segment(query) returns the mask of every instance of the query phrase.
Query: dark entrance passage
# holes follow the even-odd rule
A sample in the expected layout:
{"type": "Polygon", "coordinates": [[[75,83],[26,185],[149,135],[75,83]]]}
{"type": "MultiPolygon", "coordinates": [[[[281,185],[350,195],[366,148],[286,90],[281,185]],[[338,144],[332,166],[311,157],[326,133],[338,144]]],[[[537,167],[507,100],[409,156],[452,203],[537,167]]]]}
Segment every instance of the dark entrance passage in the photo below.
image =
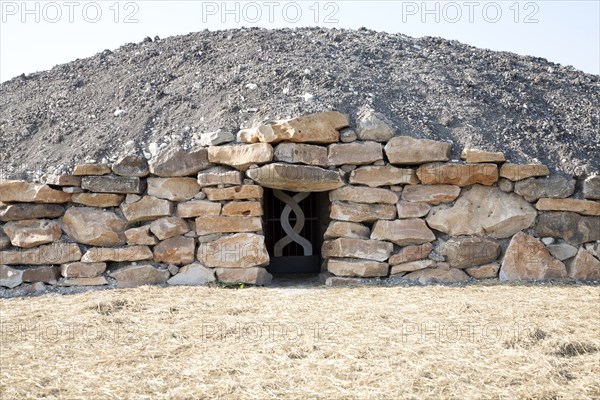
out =
{"type": "Polygon", "coordinates": [[[320,224],[320,218],[322,211],[319,206],[321,193],[298,193],[273,189],[265,189],[264,205],[266,226],[265,238],[271,261],[267,269],[272,274],[297,274],[318,273],[320,269],[320,253],[322,242],[322,228],[320,224]]]}

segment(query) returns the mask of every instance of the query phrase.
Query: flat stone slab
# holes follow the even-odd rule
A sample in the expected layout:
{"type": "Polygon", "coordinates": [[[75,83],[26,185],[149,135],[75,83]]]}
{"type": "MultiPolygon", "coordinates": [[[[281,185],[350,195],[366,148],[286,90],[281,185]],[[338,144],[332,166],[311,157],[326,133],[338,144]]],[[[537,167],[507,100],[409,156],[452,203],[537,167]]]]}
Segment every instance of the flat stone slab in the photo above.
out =
{"type": "Polygon", "coordinates": [[[361,260],[349,258],[345,258],[337,259],[334,258],[327,260],[327,270],[331,273],[337,276],[360,277],[380,277],[387,276],[388,274],[389,267],[387,263],[370,260],[361,260]]]}
{"type": "Polygon", "coordinates": [[[230,233],[253,232],[262,231],[262,218],[258,217],[222,216],[203,216],[196,218],[196,233],[199,235],[206,235],[216,233],[230,233]]]}
{"type": "Polygon", "coordinates": [[[83,207],[71,207],[66,212],[63,218],[62,223],[63,230],[70,238],[79,243],[96,246],[116,246],[125,244],[126,240],[124,232],[128,223],[113,212],[93,208],[83,207]]]}
{"type": "Polygon", "coordinates": [[[4,222],[28,219],[33,219],[56,218],[60,217],[65,213],[65,208],[59,205],[53,204],[38,204],[25,203],[21,204],[16,204],[0,205],[0,221],[4,222]]]}
{"type": "Polygon", "coordinates": [[[600,203],[594,201],[571,199],[541,198],[536,204],[536,208],[541,211],[563,211],[574,212],[582,215],[593,216],[600,216],[600,203]]]}
{"type": "Polygon", "coordinates": [[[450,164],[434,163],[420,166],[417,170],[417,175],[423,184],[430,185],[436,185],[440,184],[455,185],[460,187],[469,186],[475,184],[490,186],[497,182],[498,178],[498,168],[496,164],[487,163],[475,164],[450,164]]]}
{"type": "Polygon", "coordinates": [[[3,228],[4,232],[9,238],[13,246],[24,248],[31,248],[40,245],[57,241],[61,238],[62,232],[59,222],[55,220],[32,220],[15,221],[6,223],[3,228]]]}
{"type": "Polygon", "coordinates": [[[365,142],[358,142],[333,144],[328,147],[328,165],[338,166],[346,164],[359,165],[370,164],[383,159],[383,148],[381,144],[370,141],[365,142]]]}
{"type": "Polygon", "coordinates": [[[491,152],[475,149],[464,149],[461,154],[461,159],[466,161],[468,163],[501,163],[505,162],[505,155],[501,152],[491,152]]]}
{"type": "Polygon", "coordinates": [[[161,150],[150,160],[149,167],[151,173],[160,177],[181,177],[194,175],[200,171],[213,166],[208,159],[208,150],[205,148],[194,149],[188,152],[179,146],[170,146],[161,150]]]}
{"type": "Polygon", "coordinates": [[[208,148],[208,158],[210,162],[227,165],[231,166],[241,171],[246,171],[250,165],[257,164],[264,164],[273,161],[273,149],[271,145],[267,143],[254,143],[256,144],[217,146],[212,146],[208,148]]]}
{"type": "Polygon", "coordinates": [[[117,287],[122,288],[127,288],[145,285],[154,285],[166,283],[170,276],[169,270],[164,269],[160,269],[150,264],[143,264],[139,265],[129,265],[110,272],[109,275],[117,280],[117,287]]]}
{"type": "Polygon", "coordinates": [[[395,205],[383,204],[368,204],[349,202],[345,202],[333,201],[331,207],[330,214],[330,218],[334,220],[353,222],[373,222],[379,220],[390,220],[396,218],[397,213],[395,205]]]}
{"type": "Polygon", "coordinates": [[[500,170],[500,177],[508,179],[512,181],[519,181],[527,178],[541,176],[545,176],[549,175],[549,170],[547,166],[540,164],[520,164],[504,163],[500,170]]]}
{"type": "Polygon", "coordinates": [[[57,265],[80,260],[82,256],[81,250],[77,244],[71,243],[54,242],[54,243],[37,247],[30,249],[25,249],[0,251],[0,264],[11,265],[57,265]]]}
{"type": "Polygon", "coordinates": [[[263,187],[256,185],[244,185],[242,186],[235,186],[221,189],[215,188],[204,188],[203,190],[206,195],[208,200],[213,201],[223,201],[257,199],[261,199],[263,196],[263,187]]]}
{"type": "Polygon", "coordinates": [[[339,130],[350,125],[349,116],[335,111],[326,111],[302,116],[286,120],[281,120],[268,124],[242,130],[238,134],[238,141],[246,143],[255,143],[259,142],[268,143],[277,143],[283,141],[299,143],[334,143],[338,142],[340,137],[339,130]]]}
{"type": "Polygon", "coordinates": [[[169,201],[164,199],[160,199],[153,196],[143,196],[141,199],[131,203],[124,203],[121,205],[121,209],[126,219],[131,223],[135,222],[150,221],[158,218],[172,215],[173,211],[173,204],[169,201]]]}
{"type": "Polygon", "coordinates": [[[398,194],[390,190],[386,189],[351,186],[345,186],[329,192],[329,197],[330,201],[350,201],[358,203],[368,203],[372,204],[376,203],[387,204],[396,204],[398,201],[398,194]]]}
{"type": "Polygon", "coordinates": [[[393,250],[393,243],[376,240],[357,239],[347,238],[338,238],[333,240],[327,240],[323,243],[322,250],[322,254],[323,258],[329,258],[333,257],[340,258],[356,258],[379,261],[386,261],[393,250]]]}
{"type": "MultiPolygon", "coordinates": [[[[245,268],[267,266],[270,260],[265,244],[265,240],[264,236],[250,233],[241,233],[223,237],[208,243],[201,243],[197,252],[197,257],[201,264],[211,268],[245,268]]],[[[222,279],[217,271],[220,280],[222,279]]]]}
{"type": "Polygon", "coordinates": [[[420,182],[414,169],[406,168],[399,168],[391,166],[364,166],[356,169],[351,172],[349,180],[351,184],[360,184],[372,187],[396,185],[407,184],[414,185],[420,182]]]}
{"type": "Polygon", "coordinates": [[[418,139],[407,136],[400,136],[390,139],[385,147],[385,152],[391,164],[402,165],[416,165],[439,161],[443,162],[448,161],[450,157],[451,145],[450,143],[443,142],[425,139],[418,139]]]}
{"type": "Polygon", "coordinates": [[[600,218],[588,216],[583,216],[579,214],[570,212],[545,212],[540,214],[535,227],[535,232],[538,237],[547,237],[560,238],[574,245],[600,240],[600,218]]]}
{"type": "Polygon", "coordinates": [[[325,167],[327,164],[328,160],[327,156],[328,152],[327,148],[322,146],[299,143],[281,143],[274,148],[274,160],[294,164],[301,164],[325,167]]]}
{"type": "Polygon", "coordinates": [[[57,204],[70,202],[71,194],[58,190],[53,189],[45,184],[38,184],[15,180],[0,180],[0,202],[10,203],[11,202],[36,203],[44,203],[57,204]]]}
{"type": "Polygon", "coordinates": [[[147,178],[147,194],[155,197],[178,202],[189,200],[193,198],[200,190],[200,186],[195,178],[181,177],[177,177],[173,178],[147,178]]]}
{"type": "Polygon", "coordinates": [[[135,194],[140,194],[146,189],[143,181],[136,177],[127,177],[111,175],[105,175],[103,176],[87,176],[83,177],[81,187],[86,190],[99,193],[112,193],[135,194]]]}
{"type": "Polygon", "coordinates": [[[514,185],[514,192],[524,197],[528,202],[533,202],[541,198],[566,198],[570,196],[574,193],[576,180],[557,176],[554,177],[542,178],[530,178],[516,182],[514,185]]]}
{"type": "Polygon", "coordinates": [[[409,202],[426,203],[432,205],[437,205],[454,201],[459,195],[461,191],[460,187],[453,185],[409,185],[404,188],[402,192],[402,200],[409,202]]]}
{"type": "Polygon", "coordinates": [[[338,171],[333,171],[314,166],[296,165],[277,163],[273,163],[262,167],[251,169],[245,173],[248,177],[264,187],[275,189],[286,190],[297,192],[319,192],[332,190],[340,187],[344,185],[341,175],[338,171]]]}
{"type": "Polygon", "coordinates": [[[405,219],[401,220],[386,221],[380,220],[375,222],[371,235],[371,239],[380,240],[384,240],[392,242],[398,245],[420,244],[434,241],[436,238],[434,234],[423,220],[419,219],[405,219]]]}

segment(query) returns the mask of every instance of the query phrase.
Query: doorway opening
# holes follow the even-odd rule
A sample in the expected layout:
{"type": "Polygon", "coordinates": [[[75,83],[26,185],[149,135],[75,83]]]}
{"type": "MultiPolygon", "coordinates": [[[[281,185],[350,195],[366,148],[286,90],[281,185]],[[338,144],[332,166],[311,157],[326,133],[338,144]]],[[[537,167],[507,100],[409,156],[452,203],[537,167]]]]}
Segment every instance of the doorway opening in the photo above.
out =
{"type": "Polygon", "coordinates": [[[317,274],[321,269],[321,248],[323,241],[323,235],[328,223],[328,209],[329,201],[326,193],[293,192],[274,189],[265,189],[264,204],[266,226],[265,231],[265,239],[270,258],[270,265],[266,268],[272,275],[317,274]]]}

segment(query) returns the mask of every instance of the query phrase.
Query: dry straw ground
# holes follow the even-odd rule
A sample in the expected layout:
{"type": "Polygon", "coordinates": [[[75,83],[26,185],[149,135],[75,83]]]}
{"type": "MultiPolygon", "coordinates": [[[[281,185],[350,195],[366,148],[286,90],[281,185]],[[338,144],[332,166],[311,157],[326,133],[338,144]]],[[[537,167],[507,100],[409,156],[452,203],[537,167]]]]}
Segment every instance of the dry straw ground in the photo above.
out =
{"type": "Polygon", "coordinates": [[[348,289],[302,288],[245,289],[148,287],[64,296],[49,295],[33,298],[0,300],[2,335],[0,363],[0,399],[48,398],[53,399],[362,399],[600,399],[600,288],[596,286],[472,286],[464,287],[369,287],[348,289]]]}

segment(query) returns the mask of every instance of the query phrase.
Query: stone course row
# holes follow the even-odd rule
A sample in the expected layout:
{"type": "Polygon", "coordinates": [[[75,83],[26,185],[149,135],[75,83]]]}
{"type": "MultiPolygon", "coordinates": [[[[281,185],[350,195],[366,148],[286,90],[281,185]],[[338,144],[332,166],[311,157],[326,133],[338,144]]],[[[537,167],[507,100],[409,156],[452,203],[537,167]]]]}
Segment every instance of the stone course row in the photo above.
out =
{"type": "Polygon", "coordinates": [[[44,182],[0,181],[0,286],[14,290],[42,290],[44,285],[133,287],[146,284],[201,285],[217,282],[267,285],[272,277],[265,269],[270,260],[263,232],[263,188],[303,192],[328,192],[330,221],[322,233],[323,277],[329,285],[360,284],[365,279],[416,282],[463,282],[473,279],[527,280],[566,279],[600,281],[600,177],[596,175],[578,179],[551,174],[547,165],[508,163],[502,153],[464,148],[460,161],[450,159],[452,144],[402,135],[395,136],[392,128],[376,113],[363,114],[353,129],[348,116],[335,112],[322,112],[242,130],[237,134],[211,134],[201,139],[206,146],[187,151],[177,146],[166,147],[149,159],[131,153],[112,164],[84,164],[75,166],[71,174],[48,176],[44,182]]]}

